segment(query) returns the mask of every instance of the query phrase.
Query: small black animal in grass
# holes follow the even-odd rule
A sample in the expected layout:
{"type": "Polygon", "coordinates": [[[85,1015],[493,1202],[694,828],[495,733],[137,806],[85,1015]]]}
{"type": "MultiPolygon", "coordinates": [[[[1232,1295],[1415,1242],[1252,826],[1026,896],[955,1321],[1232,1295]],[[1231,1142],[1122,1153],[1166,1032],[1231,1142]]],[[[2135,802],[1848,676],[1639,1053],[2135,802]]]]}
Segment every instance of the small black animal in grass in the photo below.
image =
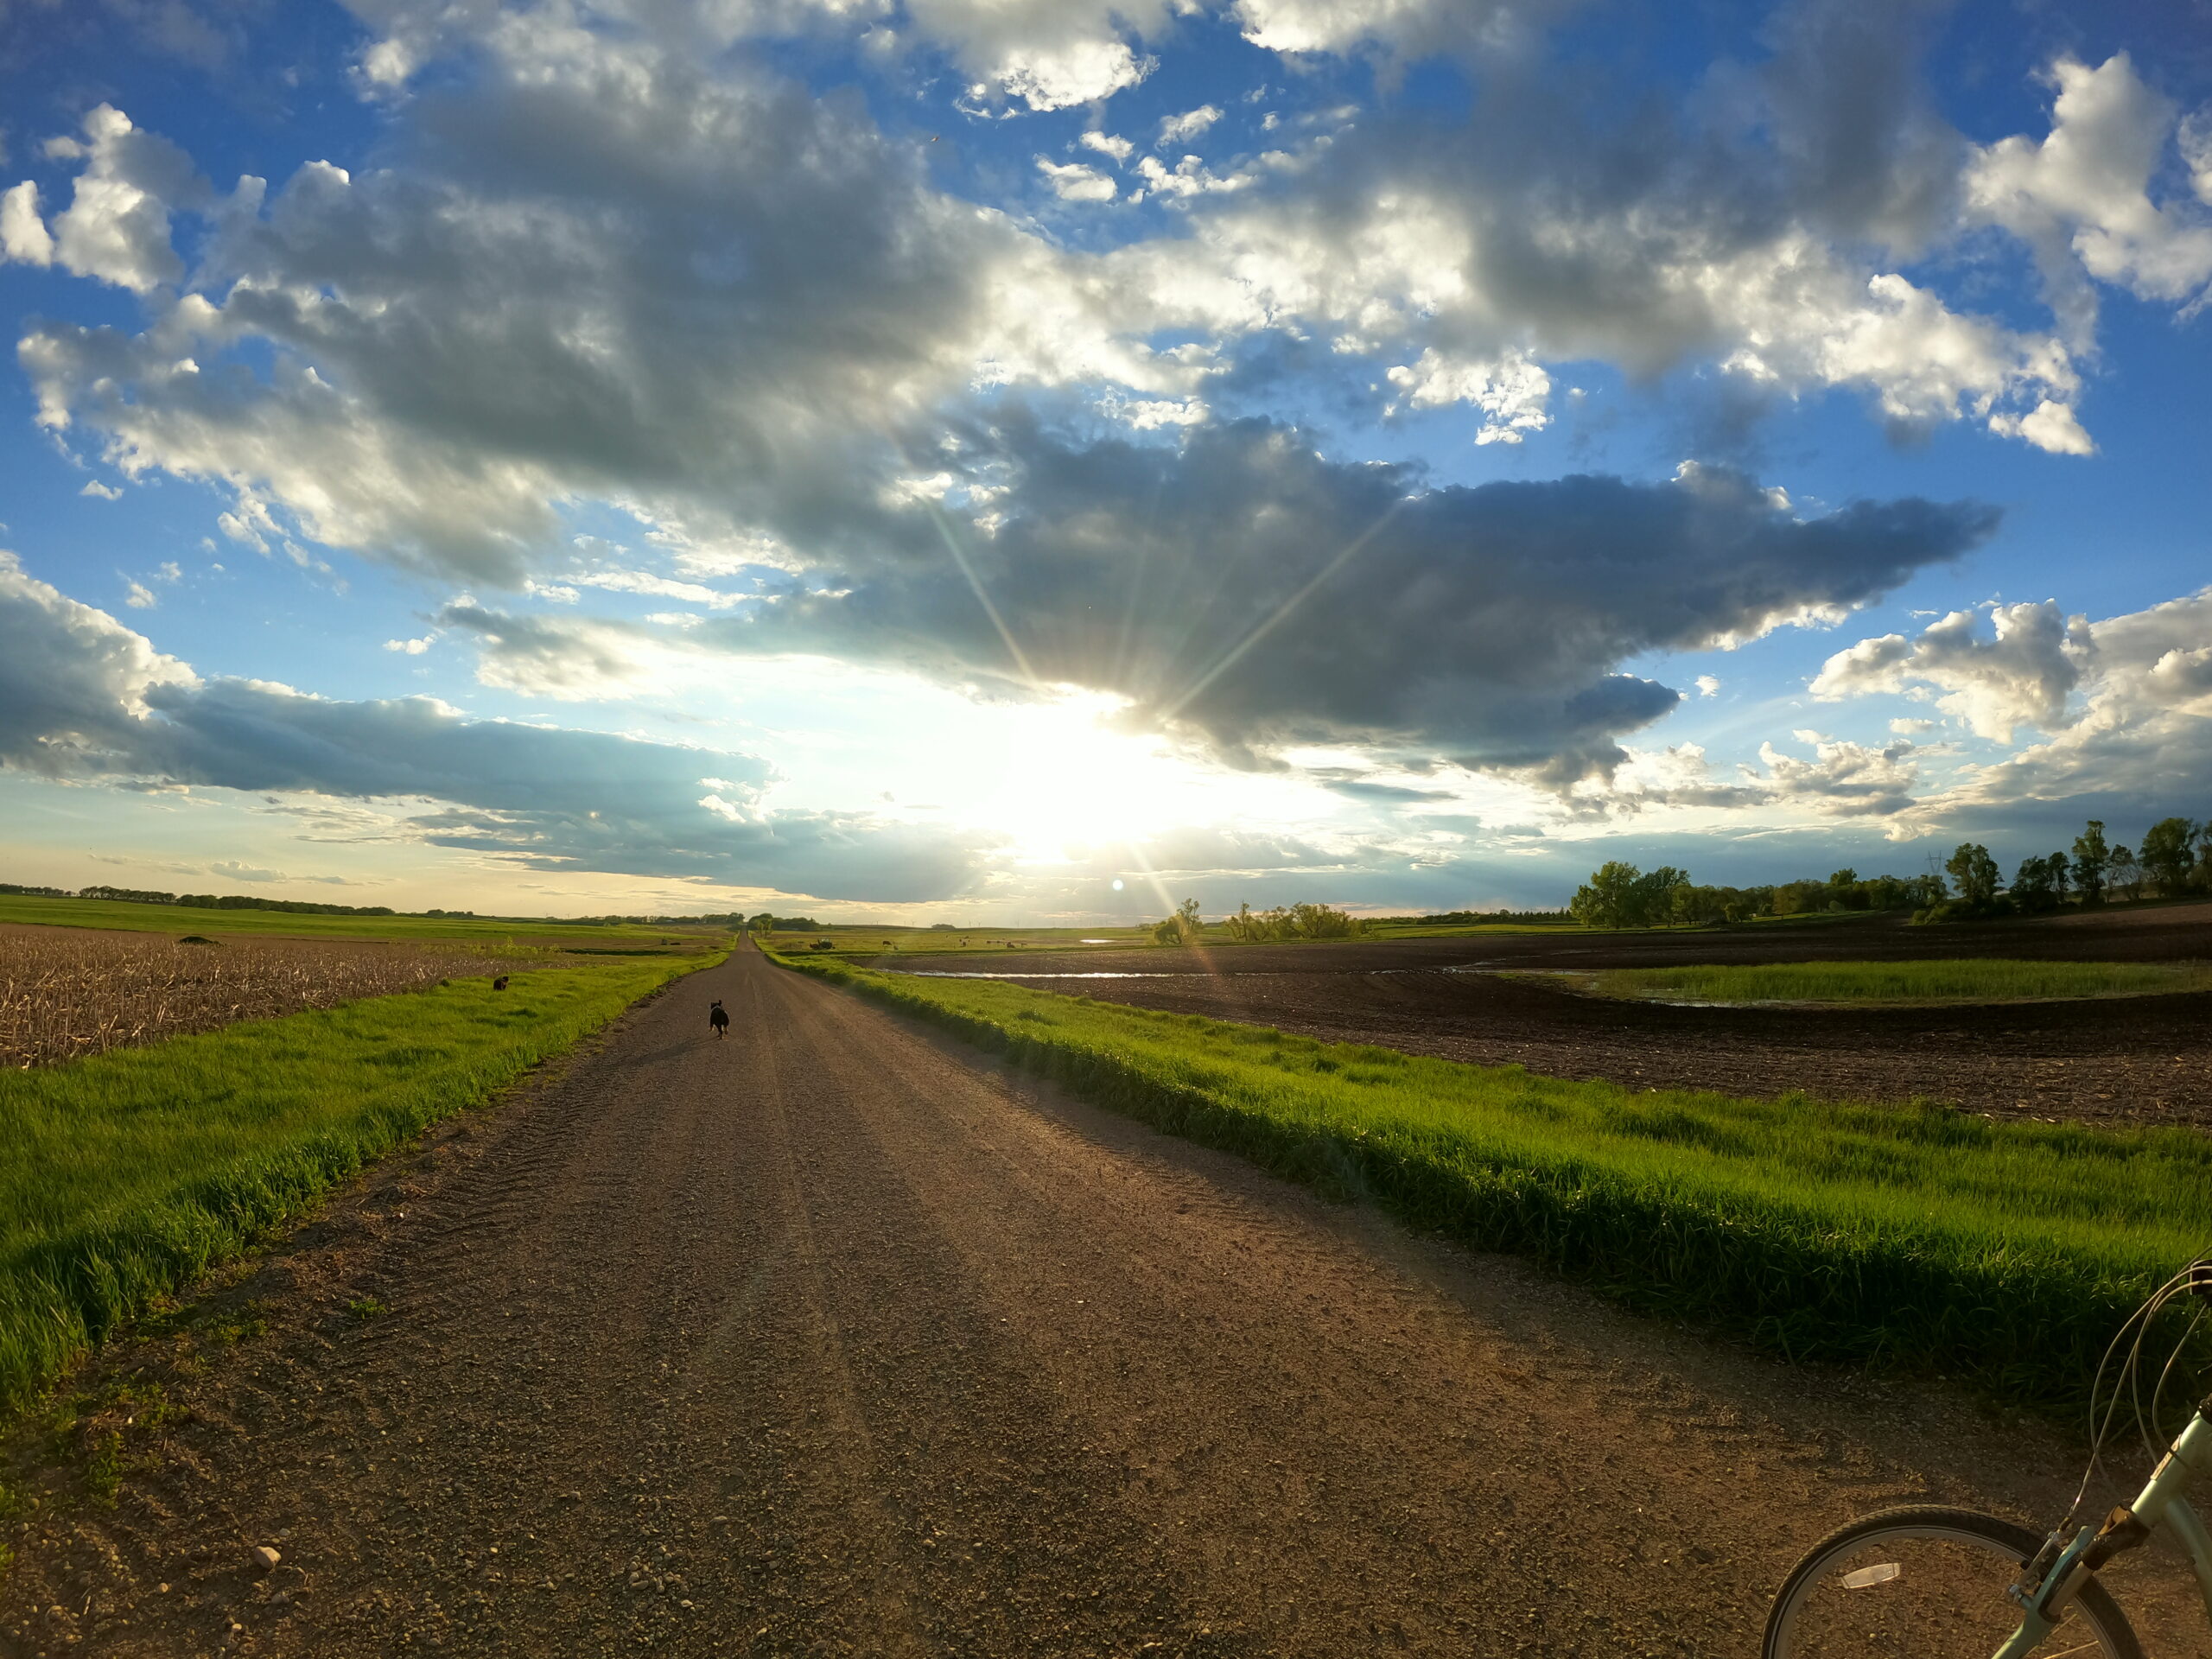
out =
{"type": "Polygon", "coordinates": [[[495,977],[492,982],[492,988],[495,991],[503,991],[508,987],[510,981],[510,976],[506,975],[501,975],[495,977]]]}
{"type": "Polygon", "coordinates": [[[715,1000],[710,1006],[709,1021],[718,1040],[722,1039],[730,1023],[729,1017],[721,1000],[715,1000]]]}

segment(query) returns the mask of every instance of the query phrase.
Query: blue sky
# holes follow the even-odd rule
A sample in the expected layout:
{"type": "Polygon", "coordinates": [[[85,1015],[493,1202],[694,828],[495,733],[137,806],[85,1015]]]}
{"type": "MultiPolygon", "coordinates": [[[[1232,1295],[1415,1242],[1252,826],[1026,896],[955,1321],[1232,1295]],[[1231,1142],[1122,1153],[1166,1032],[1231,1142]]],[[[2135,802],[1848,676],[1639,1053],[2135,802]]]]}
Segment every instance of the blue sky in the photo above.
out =
{"type": "Polygon", "coordinates": [[[1103,919],[1315,898],[1375,911],[1554,903],[1604,857],[1674,862],[1731,883],[1855,867],[1911,870],[1969,836],[2009,860],[2063,843],[2088,815],[2130,841],[2155,817],[2212,814],[2212,608],[2202,527],[2212,248],[2212,11],[2202,5],[1628,5],[1598,0],[620,0],[607,5],[0,0],[0,302],[20,342],[0,394],[0,858],[8,878],[538,912],[779,908],[927,918],[1103,919]]]}

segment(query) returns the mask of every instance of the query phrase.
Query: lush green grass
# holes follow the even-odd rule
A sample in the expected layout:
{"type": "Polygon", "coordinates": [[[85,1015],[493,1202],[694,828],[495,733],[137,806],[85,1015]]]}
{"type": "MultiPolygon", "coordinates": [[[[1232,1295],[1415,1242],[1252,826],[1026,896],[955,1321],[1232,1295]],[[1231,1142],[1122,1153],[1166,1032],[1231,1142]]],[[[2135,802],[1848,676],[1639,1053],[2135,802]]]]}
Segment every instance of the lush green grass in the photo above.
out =
{"type": "Polygon", "coordinates": [[[241,1249],[257,1233],[298,1216],[329,1187],[437,1120],[473,1105],[667,981],[715,957],[584,964],[517,975],[504,994],[481,978],[207,1033],[54,1067],[0,1072],[0,1415],[19,1408],[81,1348],[241,1249]]]}
{"type": "Polygon", "coordinates": [[[2096,997],[2212,989],[2212,965],[2202,963],[2124,963],[1961,959],[1891,962],[1840,962],[1610,969],[1572,976],[1600,995],[1721,1003],[1789,1002],[1855,1005],[1885,1004],[1979,1003],[2041,999],[2096,997]]]}
{"type": "Polygon", "coordinates": [[[1541,1260],[1638,1308],[1729,1326],[1785,1355],[1949,1374],[2008,1398],[2060,1408],[2080,1402],[2105,1343],[2147,1290],[2206,1247],[2212,1227],[2212,1140],[2181,1130],[2127,1132],[1996,1122],[1935,1108],[1825,1105],[1576,1083],[1301,1038],[1274,1031],[1070,998],[1001,982],[913,978],[803,960],[793,964],[932,1020],[1163,1129],[1233,1151],[1333,1195],[1377,1201],[1419,1228],[1541,1260]]]}
{"type": "Polygon", "coordinates": [[[0,922],[215,937],[258,935],[399,940],[468,940],[491,946],[511,942],[521,945],[651,944],[664,939],[696,939],[698,931],[624,925],[586,927],[569,924],[480,918],[327,915],[240,909],[219,910],[98,899],[57,899],[25,895],[0,895],[0,922]]]}

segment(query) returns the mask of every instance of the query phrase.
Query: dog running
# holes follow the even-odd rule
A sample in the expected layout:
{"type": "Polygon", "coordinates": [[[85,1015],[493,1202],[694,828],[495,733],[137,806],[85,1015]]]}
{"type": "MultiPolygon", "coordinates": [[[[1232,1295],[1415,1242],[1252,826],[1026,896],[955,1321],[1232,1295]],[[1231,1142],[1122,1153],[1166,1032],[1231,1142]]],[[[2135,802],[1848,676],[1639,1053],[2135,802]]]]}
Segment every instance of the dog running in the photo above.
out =
{"type": "Polygon", "coordinates": [[[715,1000],[710,1006],[709,1021],[718,1040],[723,1039],[730,1022],[728,1015],[721,1000],[715,1000]]]}

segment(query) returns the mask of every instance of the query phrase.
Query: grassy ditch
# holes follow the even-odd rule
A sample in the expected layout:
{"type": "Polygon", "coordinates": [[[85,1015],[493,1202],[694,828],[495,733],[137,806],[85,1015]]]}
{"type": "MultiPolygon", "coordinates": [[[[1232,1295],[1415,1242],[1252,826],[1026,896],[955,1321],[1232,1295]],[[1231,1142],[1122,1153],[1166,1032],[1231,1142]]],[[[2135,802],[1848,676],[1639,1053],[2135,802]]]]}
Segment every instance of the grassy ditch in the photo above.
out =
{"type": "Polygon", "coordinates": [[[2079,1404],[2106,1342],[2148,1289],[2205,1247],[2212,1227],[2212,1141],[2190,1133],[2000,1123],[1936,1108],[1834,1106],[1577,1083],[1302,1038],[1268,1029],[1098,1003],[999,982],[919,979],[801,959],[790,964],[925,1018],[1160,1128],[1233,1152],[1334,1197],[1376,1201],[1417,1228],[1541,1261],[1640,1310],[1722,1325],[1783,1355],[1958,1376],[1999,1397],[2056,1409],[2079,1404]]]}
{"type": "Polygon", "coordinates": [[[0,1072],[0,1417],[16,1413],[83,1348],[245,1246],[256,1235],[300,1216],[327,1189],[436,1121],[480,1103],[533,1065],[559,1052],[658,986],[716,957],[582,965],[517,975],[505,993],[480,978],[218,1030],[55,1066],[0,1072]]]}
{"type": "Polygon", "coordinates": [[[2016,961],[1999,958],[1888,962],[1816,962],[1748,965],[1714,965],[1611,969],[1568,976],[1595,994],[1625,998],[1735,1004],[1770,1002],[1848,1006],[1980,1003],[2100,997],[2212,990],[2212,964],[2016,961]]]}

